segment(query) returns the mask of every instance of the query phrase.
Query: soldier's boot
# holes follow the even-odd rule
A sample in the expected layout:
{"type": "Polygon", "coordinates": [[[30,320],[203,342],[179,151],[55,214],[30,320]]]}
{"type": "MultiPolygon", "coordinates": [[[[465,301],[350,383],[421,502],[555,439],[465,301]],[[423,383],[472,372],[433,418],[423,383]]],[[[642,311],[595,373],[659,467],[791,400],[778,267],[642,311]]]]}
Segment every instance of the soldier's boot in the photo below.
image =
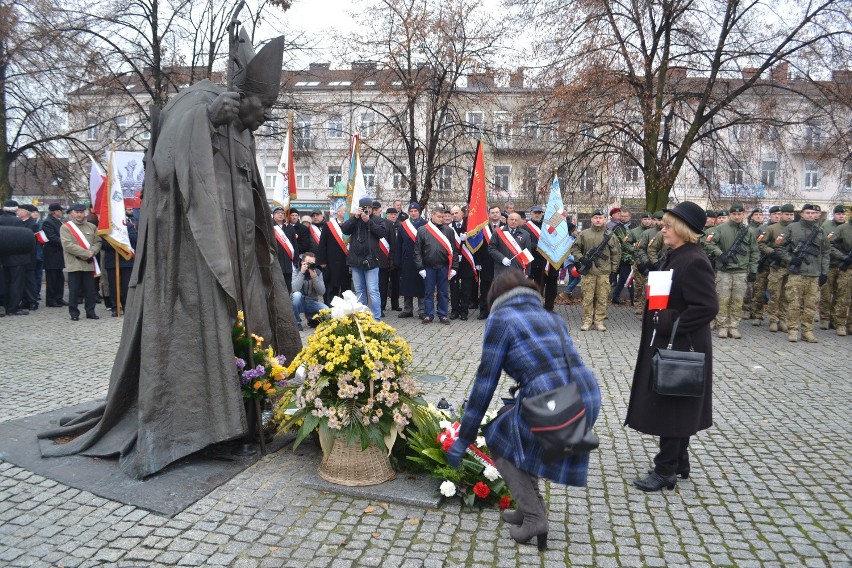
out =
{"type": "Polygon", "coordinates": [[[844,326],[842,326],[837,328],[836,332],[838,336],[846,336],[847,334],[846,327],[844,326]]]}
{"type": "Polygon", "coordinates": [[[788,340],[791,342],[798,342],[799,339],[798,334],[798,330],[793,330],[788,332],[788,340]]]}
{"type": "Polygon", "coordinates": [[[759,317],[752,320],[752,325],[755,326],[761,326],[762,324],[762,318],[759,317]]]}
{"type": "Polygon", "coordinates": [[[591,322],[584,322],[582,326],[580,327],[580,331],[589,331],[591,327],[591,322]]]}
{"type": "Polygon", "coordinates": [[[721,338],[727,338],[728,336],[728,329],[724,327],[720,327],[718,333],[718,337],[721,338]]]}
{"type": "Polygon", "coordinates": [[[829,323],[828,319],[822,319],[821,317],[820,325],[820,329],[824,330],[828,330],[829,328],[829,323]]]}
{"type": "Polygon", "coordinates": [[[779,321],[778,326],[778,330],[781,332],[788,332],[788,327],[786,322],[784,321],[779,321]]]}
{"type": "Polygon", "coordinates": [[[770,323],[769,330],[771,332],[777,332],[779,329],[778,322],[773,321],[773,322],[770,323]]]}
{"type": "Polygon", "coordinates": [[[803,340],[809,343],[817,343],[818,341],[811,331],[805,331],[802,335],[803,340]]]}
{"type": "Polygon", "coordinates": [[[741,339],[742,335],[741,334],[737,328],[731,328],[727,331],[729,332],[729,336],[734,339],[741,339]]]}
{"type": "Polygon", "coordinates": [[[608,330],[604,324],[605,323],[600,322],[595,324],[595,329],[598,331],[604,332],[608,330]]]}

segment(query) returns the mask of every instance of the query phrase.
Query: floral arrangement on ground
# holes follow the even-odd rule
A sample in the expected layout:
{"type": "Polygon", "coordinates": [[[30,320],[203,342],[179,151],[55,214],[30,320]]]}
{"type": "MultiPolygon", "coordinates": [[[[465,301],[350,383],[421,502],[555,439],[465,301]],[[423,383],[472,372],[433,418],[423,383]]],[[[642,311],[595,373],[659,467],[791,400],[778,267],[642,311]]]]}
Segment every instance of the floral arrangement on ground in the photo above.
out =
{"type": "Polygon", "coordinates": [[[249,399],[253,398],[262,399],[276,395],[283,386],[286,373],[285,360],[284,355],[276,355],[271,347],[263,347],[264,338],[253,334],[248,335],[243,311],[238,311],[237,318],[232,331],[232,338],[235,356],[235,363],[243,397],[249,399]],[[249,365],[243,357],[247,357],[250,350],[254,366],[249,365]]]}
{"type": "Polygon", "coordinates": [[[446,462],[446,453],[458,436],[460,421],[453,421],[451,416],[429,404],[427,413],[419,413],[407,434],[408,451],[407,460],[432,477],[443,480],[440,486],[440,493],[447,498],[458,497],[467,508],[492,506],[496,505],[502,510],[511,507],[512,501],[508,488],[495,466],[482,434],[482,428],[496,416],[496,411],[488,414],[484,417],[477,440],[468,447],[459,468],[454,468],[446,462]]]}
{"type": "Polygon", "coordinates": [[[286,375],[296,380],[288,387],[274,409],[279,432],[297,429],[294,448],[313,432],[317,431],[324,454],[328,455],[336,439],[344,439],[347,444],[360,443],[365,450],[371,443],[391,451],[398,437],[402,437],[414,414],[422,404],[419,387],[407,369],[413,359],[411,349],[405,340],[398,336],[395,329],[383,322],[377,322],[369,312],[351,298],[344,297],[344,301],[353,305],[352,309],[342,310],[332,301],[333,309],[319,312],[319,324],[307,344],[286,369],[286,375]]]}

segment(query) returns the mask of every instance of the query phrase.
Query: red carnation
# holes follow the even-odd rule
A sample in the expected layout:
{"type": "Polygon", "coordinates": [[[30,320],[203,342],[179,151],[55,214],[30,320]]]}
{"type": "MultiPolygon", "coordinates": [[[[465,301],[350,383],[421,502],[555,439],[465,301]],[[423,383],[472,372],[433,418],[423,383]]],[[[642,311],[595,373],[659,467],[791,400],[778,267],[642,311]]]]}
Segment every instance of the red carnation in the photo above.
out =
{"type": "Polygon", "coordinates": [[[448,452],[452,446],[454,441],[448,438],[442,442],[442,448],[444,452],[448,452]]]}
{"type": "Polygon", "coordinates": [[[508,496],[502,496],[499,502],[499,509],[502,510],[508,509],[511,505],[511,498],[508,496]]]}
{"type": "Polygon", "coordinates": [[[480,498],[484,499],[488,497],[490,493],[490,489],[484,482],[479,482],[474,485],[473,490],[474,494],[480,498]]]}

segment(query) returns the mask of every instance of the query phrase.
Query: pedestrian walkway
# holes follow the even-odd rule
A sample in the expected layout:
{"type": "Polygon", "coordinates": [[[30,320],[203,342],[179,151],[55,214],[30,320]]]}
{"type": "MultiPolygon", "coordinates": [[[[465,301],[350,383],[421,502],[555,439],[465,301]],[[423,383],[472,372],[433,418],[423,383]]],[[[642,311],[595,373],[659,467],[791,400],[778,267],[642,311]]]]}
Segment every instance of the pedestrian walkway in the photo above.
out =
{"type": "MultiPolygon", "coordinates": [[[[315,458],[286,449],[267,456],[172,519],[71,489],[0,460],[0,566],[334,566],[428,567],[463,566],[525,567],[530,566],[849,566],[852,561],[850,477],[852,462],[849,410],[852,405],[852,383],[849,379],[850,340],[817,329],[818,344],[787,343],[786,336],[744,324],[742,340],[714,340],[714,427],[694,438],[691,476],[673,491],[645,495],[630,484],[650,466],[656,440],[622,427],[639,336],[639,318],[629,306],[610,306],[607,332],[580,332],[580,305],[556,306],[567,319],[579,352],[599,378],[603,404],[596,430],[602,444],[591,460],[588,488],[579,489],[545,484],[550,524],[547,552],[515,544],[496,510],[462,512],[456,500],[431,510],[307,489],[296,482],[317,464],[315,458]]],[[[105,396],[122,320],[108,317],[99,305],[101,320],[70,322],[66,309],[40,309],[27,317],[0,319],[0,421],[9,421],[105,396]]],[[[467,394],[478,364],[484,322],[475,319],[446,326],[424,326],[416,319],[400,320],[390,311],[388,320],[412,345],[416,372],[448,376],[448,381],[423,385],[431,403],[444,396],[458,408],[467,394]]]]}

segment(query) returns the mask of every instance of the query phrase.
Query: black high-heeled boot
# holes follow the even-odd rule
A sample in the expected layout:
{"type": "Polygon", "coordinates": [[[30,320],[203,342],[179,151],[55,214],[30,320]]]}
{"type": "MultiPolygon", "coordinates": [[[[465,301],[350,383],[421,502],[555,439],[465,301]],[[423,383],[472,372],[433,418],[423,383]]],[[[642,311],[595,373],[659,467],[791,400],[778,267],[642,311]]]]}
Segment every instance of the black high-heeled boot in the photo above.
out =
{"type": "Polygon", "coordinates": [[[635,479],[632,484],[639,489],[646,492],[653,492],[662,490],[664,487],[672,491],[676,487],[677,479],[676,473],[669,476],[663,476],[655,472],[653,472],[643,479],[635,479]]]}

